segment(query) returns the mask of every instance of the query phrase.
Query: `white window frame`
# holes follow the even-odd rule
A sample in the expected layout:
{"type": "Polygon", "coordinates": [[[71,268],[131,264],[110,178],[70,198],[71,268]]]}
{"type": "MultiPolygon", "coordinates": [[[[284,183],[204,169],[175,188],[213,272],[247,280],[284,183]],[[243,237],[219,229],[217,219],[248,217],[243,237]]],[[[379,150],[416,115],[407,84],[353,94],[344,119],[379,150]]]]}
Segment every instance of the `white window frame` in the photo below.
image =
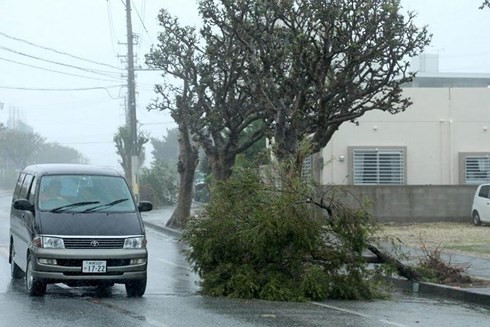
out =
{"type": "Polygon", "coordinates": [[[354,146],[349,148],[349,183],[352,185],[405,185],[407,172],[406,165],[406,147],[394,146],[385,146],[381,147],[371,146],[354,146]],[[367,155],[369,152],[372,156],[373,154],[372,161],[368,164],[372,165],[363,172],[360,171],[364,168],[359,165],[363,163],[359,159],[362,154],[367,155]],[[389,163],[389,171],[383,171],[383,162],[386,166],[387,161],[381,157],[385,155],[391,156],[396,155],[400,155],[397,159],[398,163],[389,163]],[[370,170],[370,176],[361,175],[367,170],[370,170]],[[398,169],[398,174],[393,175],[393,168],[398,169]]]}
{"type": "Polygon", "coordinates": [[[459,153],[460,171],[460,184],[477,185],[486,183],[490,183],[490,152],[463,152],[459,153]]]}

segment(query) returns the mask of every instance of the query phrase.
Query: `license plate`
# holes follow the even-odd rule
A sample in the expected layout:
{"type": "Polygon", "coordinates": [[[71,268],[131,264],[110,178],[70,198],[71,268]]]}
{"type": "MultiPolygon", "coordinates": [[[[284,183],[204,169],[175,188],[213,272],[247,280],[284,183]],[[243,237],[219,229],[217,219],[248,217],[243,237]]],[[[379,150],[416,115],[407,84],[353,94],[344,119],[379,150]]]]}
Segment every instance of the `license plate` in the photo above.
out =
{"type": "Polygon", "coordinates": [[[82,266],[82,272],[85,273],[105,273],[106,271],[106,261],[83,261],[82,266]]]}

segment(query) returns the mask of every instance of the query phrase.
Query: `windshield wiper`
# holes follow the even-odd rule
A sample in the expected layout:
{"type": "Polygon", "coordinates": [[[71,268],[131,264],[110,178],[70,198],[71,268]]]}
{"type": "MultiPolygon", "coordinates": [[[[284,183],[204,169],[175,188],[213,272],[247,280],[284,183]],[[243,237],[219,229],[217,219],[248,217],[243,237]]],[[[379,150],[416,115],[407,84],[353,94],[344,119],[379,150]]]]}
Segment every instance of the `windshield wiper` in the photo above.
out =
{"type": "Polygon", "coordinates": [[[93,207],[82,211],[84,213],[98,211],[103,208],[107,208],[118,204],[124,202],[128,200],[128,198],[122,198],[124,199],[119,199],[111,202],[93,207]]]}
{"type": "Polygon", "coordinates": [[[87,205],[96,204],[101,202],[99,201],[82,201],[84,202],[79,202],[71,204],[58,207],[51,210],[49,211],[53,213],[58,213],[63,212],[71,208],[87,205]]]}

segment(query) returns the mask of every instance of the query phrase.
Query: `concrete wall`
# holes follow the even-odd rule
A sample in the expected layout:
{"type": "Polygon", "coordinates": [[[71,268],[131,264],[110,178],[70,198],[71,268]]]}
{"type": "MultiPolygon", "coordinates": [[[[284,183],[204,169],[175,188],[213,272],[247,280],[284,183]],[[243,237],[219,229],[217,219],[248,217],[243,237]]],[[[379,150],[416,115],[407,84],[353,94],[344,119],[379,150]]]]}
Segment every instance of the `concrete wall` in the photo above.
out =
{"type": "MultiPolygon", "coordinates": [[[[431,222],[464,222],[471,223],[471,210],[473,199],[477,186],[465,185],[443,185],[437,186],[431,185],[411,186],[413,185],[391,186],[358,186],[351,185],[347,186],[333,186],[333,188],[340,188],[346,191],[341,194],[347,194],[344,199],[347,203],[355,206],[365,201],[371,202],[371,211],[374,221],[379,222],[410,223],[431,222]]],[[[332,188],[332,186],[324,186],[328,188],[332,188]]]]}
{"type": "Polygon", "coordinates": [[[404,88],[404,96],[412,98],[413,105],[404,112],[394,115],[379,111],[370,111],[360,118],[358,124],[344,123],[336,133],[322,153],[324,165],[320,178],[322,185],[331,183],[345,185],[349,184],[349,174],[353,174],[349,168],[349,147],[402,147],[406,148],[406,185],[454,185],[466,183],[461,177],[460,153],[490,153],[490,88],[404,88]]]}

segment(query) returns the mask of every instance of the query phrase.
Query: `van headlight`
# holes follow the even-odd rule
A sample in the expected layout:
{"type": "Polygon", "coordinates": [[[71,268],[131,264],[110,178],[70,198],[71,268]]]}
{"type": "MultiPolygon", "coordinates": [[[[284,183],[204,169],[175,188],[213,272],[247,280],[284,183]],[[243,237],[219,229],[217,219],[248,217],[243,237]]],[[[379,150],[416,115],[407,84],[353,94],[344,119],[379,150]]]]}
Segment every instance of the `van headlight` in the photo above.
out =
{"type": "Polygon", "coordinates": [[[133,249],[138,249],[146,247],[146,241],[145,237],[131,237],[133,238],[129,238],[125,239],[124,246],[124,248],[133,249]]]}
{"type": "Polygon", "coordinates": [[[53,248],[57,249],[64,248],[64,243],[62,238],[50,237],[42,237],[42,247],[45,248],[53,248]]]}

